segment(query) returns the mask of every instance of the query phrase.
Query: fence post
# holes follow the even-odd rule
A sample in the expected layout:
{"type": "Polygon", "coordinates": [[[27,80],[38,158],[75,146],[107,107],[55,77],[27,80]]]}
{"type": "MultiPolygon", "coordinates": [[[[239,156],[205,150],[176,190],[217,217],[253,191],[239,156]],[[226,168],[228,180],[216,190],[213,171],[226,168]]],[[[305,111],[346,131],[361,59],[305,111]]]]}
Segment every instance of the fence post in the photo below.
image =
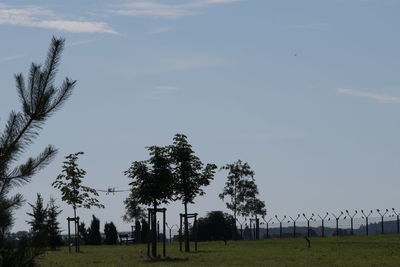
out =
{"type": "Polygon", "coordinates": [[[348,210],[346,210],[346,212],[350,218],[351,220],[351,235],[354,235],[353,224],[353,219],[357,213],[357,211],[356,209],[353,215],[353,216],[350,214],[348,210]]]}
{"type": "Polygon", "coordinates": [[[329,217],[329,213],[327,211],[326,214],[324,217],[322,217],[319,215],[318,215],[322,222],[322,237],[326,236],[325,235],[324,228],[324,220],[325,220],[328,215],[329,217]]]}
{"type": "Polygon", "coordinates": [[[343,214],[342,210],[339,215],[340,216],[336,216],[333,212],[332,214],[336,220],[336,236],[340,235],[339,234],[339,228],[338,223],[340,218],[343,214]]]}
{"type": "Polygon", "coordinates": [[[384,217],[388,211],[388,210],[387,208],[383,214],[382,214],[378,208],[377,210],[378,213],[381,217],[381,222],[382,226],[381,233],[384,234],[384,217]]]}
{"type": "Polygon", "coordinates": [[[286,215],[281,219],[283,220],[279,220],[278,216],[276,214],[275,217],[278,221],[280,224],[280,237],[281,239],[283,235],[282,234],[282,222],[285,220],[286,216],[286,215]]]}
{"type": "Polygon", "coordinates": [[[393,207],[392,209],[393,213],[397,216],[397,233],[400,233],[400,225],[399,216],[400,214],[397,213],[393,207]]]}
{"type": "Polygon", "coordinates": [[[310,219],[311,221],[314,215],[313,212],[310,218],[307,218],[305,214],[306,213],[303,213],[303,217],[307,220],[307,237],[310,237],[310,219]]]}
{"type": "Polygon", "coordinates": [[[368,215],[365,214],[363,210],[361,210],[361,211],[364,216],[366,220],[366,235],[368,236],[369,233],[368,228],[369,225],[368,220],[369,217],[373,212],[371,209],[368,215]]]}
{"type": "Polygon", "coordinates": [[[290,216],[289,216],[290,218],[293,222],[293,236],[295,239],[296,235],[296,221],[300,218],[300,214],[299,213],[296,219],[294,219],[290,216]]]}

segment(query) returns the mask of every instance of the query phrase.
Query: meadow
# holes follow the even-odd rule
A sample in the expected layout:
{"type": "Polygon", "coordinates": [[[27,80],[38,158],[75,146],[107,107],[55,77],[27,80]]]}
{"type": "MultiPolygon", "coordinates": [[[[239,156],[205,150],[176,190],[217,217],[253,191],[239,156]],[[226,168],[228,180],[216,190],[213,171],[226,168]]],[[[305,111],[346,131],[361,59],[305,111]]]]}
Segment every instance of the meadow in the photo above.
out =
{"type": "MultiPolygon", "coordinates": [[[[229,241],[227,245],[222,241],[200,243],[198,252],[183,253],[179,251],[178,243],[167,244],[167,258],[148,259],[146,246],[141,244],[128,245],[100,246],[81,246],[82,253],[69,253],[65,247],[57,251],[49,251],[38,260],[39,266],[163,266],[400,266],[400,236],[395,234],[387,235],[334,237],[320,238],[311,238],[311,248],[308,248],[305,238],[287,239],[272,239],[256,241],[229,241]]],[[[162,255],[162,244],[158,245],[158,253],[162,255]]]]}

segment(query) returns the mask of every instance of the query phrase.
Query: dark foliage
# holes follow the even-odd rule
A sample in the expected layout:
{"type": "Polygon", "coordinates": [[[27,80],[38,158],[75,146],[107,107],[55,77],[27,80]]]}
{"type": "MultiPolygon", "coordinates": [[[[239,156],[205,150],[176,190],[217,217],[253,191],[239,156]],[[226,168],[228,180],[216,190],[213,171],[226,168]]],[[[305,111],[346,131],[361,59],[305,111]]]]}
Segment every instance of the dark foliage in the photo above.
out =
{"type": "Polygon", "coordinates": [[[142,242],[141,231],[141,225],[139,220],[136,220],[135,225],[134,237],[137,243],[138,241],[138,243],[142,242]]]}
{"type": "Polygon", "coordinates": [[[37,199],[35,204],[27,203],[31,206],[32,210],[32,213],[28,213],[26,214],[33,218],[30,222],[29,220],[28,223],[31,227],[31,231],[34,232],[39,232],[46,231],[47,229],[47,224],[48,208],[44,206],[43,199],[40,193],[37,193],[37,199]]]}
{"type": "Polygon", "coordinates": [[[149,226],[146,220],[144,219],[142,219],[141,222],[142,227],[141,228],[141,241],[142,243],[146,243],[148,239],[149,226]]]}
{"type": "Polygon", "coordinates": [[[232,216],[228,214],[221,211],[210,211],[205,218],[198,218],[198,228],[197,237],[199,241],[201,241],[230,240],[232,236],[232,216]]]}
{"type": "Polygon", "coordinates": [[[100,220],[93,215],[92,214],[92,219],[90,228],[88,230],[88,244],[91,245],[101,245],[100,225],[100,220]]]}
{"type": "MultiPolygon", "coordinates": [[[[147,161],[133,162],[131,166],[125,173],[125,175],[134,180],[129,184],[132,186],[131,199],[128,203],[135,203],[136,207],[139,204],[150,206],[156,210],[160,204],[164,204],[169,202],[173,196],[173,189],[174,181],[170,165],[170,161],[168,149],[164,147],[152,146],[147,148],[149,151],[150,157],[147,161]]],[[[151,221],[152,223],[151,229],[152,251],[153,258],[157,256],[157,252],[156,213],[153,213],[151,221]]]]}
{"type": "Polygon", "coordinates": [[[78,233],[79,231],[80,239],[86,244],[88,244],[88,228],[87,230],[84,222],[81,222],[79,226],[78,233]]]}
{"type": "Polygon", "coordinates": [[[104,227],[105,239],[105,243],[110,245],[117,244],[118,238],[118,233],[116,228],[112,221],[111,223],[106,223],[104,227]]]}
{"type": "Polygon", "coordinates": [[[29,76],[26,83],[22,74],[15,74],[16,85],[21,104],[21,112],[11,111],[2,134],[0,134],[0,253],[3,266],[8,260],[15,259],[19,259],[19,264],[23,263],[27,266],[32,265],[34,257],[40,251],[42,246],[38,244],[41,238],[36,238],[22,242],[18,249],[12,249],[6,246],[7,241],[5,237],[13,223],[13,211],[18,208],[23,204],[23,197],[20,193],[13,196],[8,196],[12,189],[27,183],[40,170],[49,164],[54,157],[57,151],[55,147],[51,145],[47,146],[37,157],[30,157],[24,162],[20,164],[20,158],[38,135],[40,130],[47,119],[57,111],[65,102],[71,94],[76,81],[66,78],[59,87],[54,86],[55,76],[58,68],[65,40],[53,37],[45,63],[41,66],[33,63],[30,68],[29,76]],[[38,251],[34,246],[38,245],[38,251]]]}
{"type": "Polygon", "coordinates": [[[50,200],[47,210],[47,229],[48,235],[49,245],[52,249],[56,249],[57,246],[61,246],[63,243],[62,238],[60,234],[61,230],[59,226],[59,223],[57,219],[58,215],[63,211],[55,204],[55,200],[51,197],[50,200]]]}
{"type": "Polygon", "coordinates": [[[176,199],[181,200],[184,205],[184,229],[185,249],[186,253],[190,251],[189,240],[189,226],[187,216],[188,212],[187,207],[188,203],[193,203],[196,196],[205,194],[203,187],[208,186],[213,178],[217,167],[215,164],[208,164],[205,166],[195,154],[190,144],[188,143],[187,138],[184,134],[176,134],[173,140],[173,145],[170,146],[171,159],[174,166],[174,170],[173,168],[175,179],[174,192],[176,199]]]}

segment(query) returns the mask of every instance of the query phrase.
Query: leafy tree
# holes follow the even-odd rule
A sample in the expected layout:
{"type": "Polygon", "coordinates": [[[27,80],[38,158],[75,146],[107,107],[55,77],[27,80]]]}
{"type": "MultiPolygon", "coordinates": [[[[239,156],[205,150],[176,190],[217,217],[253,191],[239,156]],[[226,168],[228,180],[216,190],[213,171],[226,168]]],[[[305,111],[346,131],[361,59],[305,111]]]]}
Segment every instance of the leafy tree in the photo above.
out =
{"type": "MultiPolygon", "coordinates": [[[[92,194],[95,196],[99,196],[96,190],[81,184],[84,177],[86,173],[86,171],[78,167],[77,160],[78,160],[78,156],[84,154],[83,152],[76,152],[78,153],[71,154],[65,157],[67,160],[63,162],[62,173],[57,176],[55,181],[52,184],[53,187],[59,189],[62,195],[62,201],[68,202],[66,204],[72,205],[74,213],[74,218],[77,218],[76,212],[77,208],[83,207],[89,209],[92,207],[104,208],[104,205],[99,202],[95,197],[91,197],[90,194],[92,194]]],[[[77,234],[76,223],[75,225],[75,237],[77,234]]],[[[76,239],[76,244],[78,247],[78,242],[76,239]]]]}
{"type": "Polygon", "coordinates": [[[47,225],[48,207],[45,207],[43,202],[43,198],[42,198],[40,193],[37,193],[37,199],[35,205],[34,204],[28,203],[31,207],[32,209],[32,213],[28,213],[26,214],[33,218],[32,219],[31,221],[28,221],[28,224],[31,225],[31,231],[34,232],[39,232],[46,231],[47,227],[47,225]]]}
{"type": "MultiPolygon", "coordinates": [[[[147,161],[135,161],[128,170],[123,173],[134,180],[130,184],[132,187],[132,191],[131,195],[133,199],[132,201],[136,201],[137,203],[153,207],[156,211],[160,204],[168,203],[173,195],[173,177],[170,165],[170,161],[167,148],[155,146],[147,147],[149,151],[150,157],[147,161]]],[[[157,254],[156,212],[154,212],[151,219],[151,228],[152,232],[151,236],[152,242],[152,254],[155,258],[157,254]]]]}
{"type": "Polygon", "coordinates": [[[112,221],[111,223],[106,223],[104,227],[105,239],[105,243],[111,245],[116,244],[118,239],[118,233],[116,228],[112,221]]]}
{"type": "Polygon", "coordinates": [[[242,216],[248,216],[255,217],[256,221],[256,239],[259,239],[259,216],[264,216],[266,215],[266,211],[265,204],[264,202],[257,198],[258,194],[258,188],[254,180],[252,181],[246,181],[246,185],[249,189],[246,195],[245,196],[245,201],[246,203],[242,211],[242,216]]]}
{"type": "MultiPolygon", "coordinates": [[[[22,194],[9,195],[12,189],[25,184],[40,170],[50,163],[57,151],[55,147],[51,145],[47,146],[37,157],[30,157],[24,162],[20,164],[20,157],[28,148],[33,142],[46,120],[58,110],[65,102],[71,94],[76,81],[66,78],[58,88],[54,83],[56,73],[64,46],[65,40],[53,37],[51,43],[44,66],[32,63],[27,83],[26,83],[21,73],[15,75],[17,91],[21,102],[21,112],[11,111],[3,132],[0,136],[0,253],[2,257],[0,264],[4,264],[10,260],[19,253],[19,257],[21,261],[27,260],[25,256],[31,253],[35,255],[38,251],[34,250],[30,251],[26,251],[30,246],[21,246],[19,250],[5,249],[6,235],[13,223],[13,211],[21,206],[24,200],[22,194]]],[[[27,240],[24,245],[28,244],[37,243],[31,240],[27,240]]],[[[34,256],[29,258],[28,262],[33,263],[34,256]]]]}
{"type": "Polygon", "coordinates": [[[192,146],[188,143],[187,138],[184,134],[176,134],[173,140],[173,145],[170,147],[171,151],[171,158],[174,165],[175,186],[174,187],[176,199],[181,200],[184,206],[184,227],[185,249],[186,253],[190,251],[189,240],[189,228],[187,215],[188,213],[187,205],[194,202],[196,196],[205,194],[202,187],[209,185],[214,176],[215,170],[218,167],[214,164],[207,164],[203,169],[203,164],[200,160],[194,153],[192,146]]]}
{"type": "Polygon", "coordinates": [[[92,214],[92,219],[90,228],[88,230],[88,244],[93,245],[101,245],[100,225],[100,220],[93,215],[92,214]]]}
{"type": "Polygon", "coordinates": [[[232,216],[228,214],[221,211],[210,211],[205,218],[199,218],[198,223],[197,237],[199,241],[209,241],[222,240],[226,241],[231,238],[232,228],[232,216]]]}
{"type": "MultiPolygon", "coordinates": [[[[246,206],[246,197],[252,194],[253,186],[254,182],[254,171],[252,170],[247,162],[243,163],[240,159],[235,162],[231,164],[227,164],[219,169],[222,170],[227,170],[228,172],[227,180],[224,187],[223,191],[219,196],[223,201],[227,196],[229,199],[229,201],[225,203],[227,208],[233,211],[234,231],[235,232],[237,218],[237,214],[245,212],[246,206]]],[[[232,237],[236,238],[237,234],[232,237]]]]}
{"type": "Polygon", "coordinates": [[[52,249],[56,249],[56,247],[62,245],[62,239],[60,234],[61,230],[59,226],[59,223],[57,219],[58,215],[63,211],[59,209],[61,208],[55,204],[55,199],[51,197],[50,200],[47,210],[47,227],[49,242],[49,244],[52,249]]]}

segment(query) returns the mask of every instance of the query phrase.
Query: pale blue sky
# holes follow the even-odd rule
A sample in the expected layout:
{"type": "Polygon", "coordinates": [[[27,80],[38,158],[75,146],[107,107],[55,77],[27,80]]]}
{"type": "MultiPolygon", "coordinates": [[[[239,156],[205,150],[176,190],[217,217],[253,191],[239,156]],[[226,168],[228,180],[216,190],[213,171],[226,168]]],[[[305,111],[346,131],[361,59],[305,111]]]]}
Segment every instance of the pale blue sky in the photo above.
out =
{"type": "MultiPolygon", "coordinates": [[[[299,212],[314,213],[347,209],[398,208],[398,190],[400,183],[400,74],[399,1],[336,0],[294,1],[241,0],[130,1],[0,1],[0,78],[1,82],[0,115],[2,128],[10,110],[19,108],[13,74],[19,72],[27,74],[30,62],[43,62],[52,35],[66,37],[67,43],[57,80],[67,76],[78,80],[74,93],[65,106],[46,123],[39,137],[26,155],[36,155],[47,143],[59,147],[59,154],[49,167],[36,176],[31,183],[17,189],[32,203],[39,191],[47,200],[52,194],[65,211],[60,215],[65,230],[65,218],[72,215],[72,210],[60,202],[60,194],[50,185],[60,171],[64,155],[80,151],[86,152],[79,163],[87,172],[85,185],[105,189],[109,186],[127,190],[129,181],[122,173],[134,161],[148,158],[145,146],[171,144],[174,133],[185,133],[203,163],[212,162],[219,166],[240,159],[248,162],[255,171],[261,199],[265,201],[270,215],[293,215],[299,212]]],[[[127,230],[131,227],[121,221],[124,210],[122,202],[128,193],[121,193],[114,196],[101,195],[100,199],[107,208],[103,210],[79,210],[79,215],[88,223],[93,212],[102,222],[113,220],[119,230],[127,230]]],[[[219,172],[203,197],[198,197],[190,210],[203,214],[212,210],[225,210],[225,204],[217,197],[224,185],[226,173],[219,172]]],[[[25,229],[29,206],[25,205],[16,214],[15,230],[25,229]]],[[[178,202],[168,206],[168,222],[176,223],[182,207],[178,202]]]]}

